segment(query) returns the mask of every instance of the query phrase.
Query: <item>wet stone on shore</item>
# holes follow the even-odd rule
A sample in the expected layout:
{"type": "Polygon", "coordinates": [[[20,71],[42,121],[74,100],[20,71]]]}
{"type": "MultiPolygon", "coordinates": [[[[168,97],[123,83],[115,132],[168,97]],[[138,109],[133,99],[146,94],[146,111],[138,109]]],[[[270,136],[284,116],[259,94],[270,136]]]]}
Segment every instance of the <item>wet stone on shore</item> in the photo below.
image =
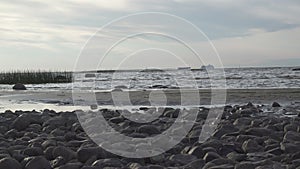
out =
{"type": "MultiPolygon", "coordinates": [[[[300,117],[297,116],[299,107],[289,107],[289,111],[295,112],[295,116],[279,114],[280,110],[285,108],[281,105],[258,106],[250,103],[245,105],[226,106],[220,123],[210,138],[203,143],[197,142],[209,111],[205,108],[199,108],[197,119],[191,130],[187,132],[186,137],[177,145],[163,154],[154,157],[138,159],[121,157],[111,153],[100,147],[91,140],[80,125],[75,112],[55,112],[50,110],[38,111],[7,111],[0,114],[0,169],[106,169],[118,168],[131,169],[157,169],[164,168],[201,169],[259,169],[266,168],[299,169],[300,163],[300,117]]],[[[143,138],[152,137],[162,133],[175,124],[180,113],[179,109],[166,108],[157,119],[146,123],[132,122],[126,110],[110,110],[104,109],[100,111],[109,125],[117,131],[130,137],[143,138]]],[[[129,145],[120,142],[119,146],[127,150],[135,151],[137,147],[141,150],[149,148],[142,142],[138,145],[129,145]]],[[[171,132],[186,132],[182,129],[177,128],[171,132]]],[[[144,107],[137,111],[145,112],[150,109],[144,107]]],[[[85,119],[91,121],[98,119],[85,119]]]]}

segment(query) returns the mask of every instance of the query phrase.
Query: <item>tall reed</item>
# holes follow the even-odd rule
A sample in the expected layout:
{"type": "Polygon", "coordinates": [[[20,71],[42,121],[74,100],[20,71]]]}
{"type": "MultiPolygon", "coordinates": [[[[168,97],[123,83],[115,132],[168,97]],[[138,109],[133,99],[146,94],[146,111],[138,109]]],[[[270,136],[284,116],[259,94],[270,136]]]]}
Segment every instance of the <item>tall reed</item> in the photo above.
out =
{"type": "Polygon", "coordinates": [[[57,72],[59,71],[54,72],[48,71],[10,71],[8,72],[0,72],[0,84],[14,84],[18,83],[27,84],[36,84],[55,83],[68,83],[72,82],[72,72],[62,71],[64,72],[57,72]]]}

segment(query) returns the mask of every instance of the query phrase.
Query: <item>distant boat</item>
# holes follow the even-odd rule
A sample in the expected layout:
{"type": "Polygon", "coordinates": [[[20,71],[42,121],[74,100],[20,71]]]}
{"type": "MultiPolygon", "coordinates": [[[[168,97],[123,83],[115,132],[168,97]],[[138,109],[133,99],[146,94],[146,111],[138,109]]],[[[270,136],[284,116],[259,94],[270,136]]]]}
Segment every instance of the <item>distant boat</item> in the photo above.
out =
{"type": "Polygon", "coordinates": [[[214,70],[216,68],[214,66],[209,64],[210,65],[205,66],[204,64],[201,68],[203,70],[214,70]]]}
{"type": "Polygon", "coordinates": [[[300,71],[300,68],[293,68],[292,71],[300,71]]]}
{"type": "Polygon", "coordinates": [[[179,67],[176,69],[181,70],[191,70],[191,67],[179,67]]]}

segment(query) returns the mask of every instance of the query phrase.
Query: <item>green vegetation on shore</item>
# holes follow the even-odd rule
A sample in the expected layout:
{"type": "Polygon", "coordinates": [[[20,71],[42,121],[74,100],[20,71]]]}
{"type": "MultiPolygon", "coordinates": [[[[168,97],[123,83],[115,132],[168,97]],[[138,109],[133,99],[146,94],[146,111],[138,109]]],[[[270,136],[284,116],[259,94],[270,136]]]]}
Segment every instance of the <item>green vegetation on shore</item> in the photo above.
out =
{"type": "Polygon", "coordinates": [[[0,72],[0,84],[14,84],[18,83],[27,84],[35,84],[54,83],[68,83],[72,82],[72,72],[63,71],[59,72],[59,71],[54,72],[48,71],[12,71],[8,72],[0,72]]]}

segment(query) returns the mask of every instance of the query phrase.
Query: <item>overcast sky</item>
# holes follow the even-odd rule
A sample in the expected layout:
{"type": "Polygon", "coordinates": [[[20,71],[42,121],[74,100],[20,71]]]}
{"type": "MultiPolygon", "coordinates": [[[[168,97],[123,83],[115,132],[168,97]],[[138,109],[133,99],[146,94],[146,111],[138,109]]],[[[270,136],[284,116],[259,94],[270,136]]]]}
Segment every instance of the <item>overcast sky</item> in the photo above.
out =
{"type": "MultiPolygon", "coordinates": [[[[162,0],[158,1],[140,0],[104,0],[100,1],[88,0],[56,0],[50,1],[24,0],[1,0],[0,5],[0,70],[30,69],[57,70],[72,70],[76,64],[77,57],[80,56],[80,69],[92,69],[96,66],[91,64],[98,63],[101,58],[97,52],[103,53],[115,42],[129,34],[133,34],[137,31],[151,31],[168,33],[171,35],[184,34],[186,42],[201,49],[197,50],[205,61],[202,63],[220,65],[219,62],[211,52],[205,38],[191,34],[192,30],[190,22],[200,29],[211,41],[219,54],[222,64],[226,67],[251,66],[300,66],[300,1],[296,0],[177,0],[162,0]],[[150,19],[141,17],[133,22],[126,20],[111,27],[97,34],[98,38],[96,44],[100,42],[97,51],[80,54],[81,50],[88,40],[101,27],[115,19],[140,12],[161,12],[177,16],[186,20],[186,22],[174,22],[155,14],[150,19]],[[90,53],[95,56],[89,58],[90,53]],[[115,34],[112,39],[110,34],[115,34]]],[[[188,65],[194,67],[200,66],[201,63],[196,63],[191,53],[174,44],[174,40],[156,35],[146,35],[130,39],[119,45],[115,52],[111,52],[99,68],[112,69],[121,64],[125,64],[124,68],[155,67],[172,67],[188,65]],[[184,59],[184,65],[179,59],[184,59]],[[117,55],[124,55],[125,59],[117,55]],[[174,52],[178,55],[176,59],[174,52]]]]}

